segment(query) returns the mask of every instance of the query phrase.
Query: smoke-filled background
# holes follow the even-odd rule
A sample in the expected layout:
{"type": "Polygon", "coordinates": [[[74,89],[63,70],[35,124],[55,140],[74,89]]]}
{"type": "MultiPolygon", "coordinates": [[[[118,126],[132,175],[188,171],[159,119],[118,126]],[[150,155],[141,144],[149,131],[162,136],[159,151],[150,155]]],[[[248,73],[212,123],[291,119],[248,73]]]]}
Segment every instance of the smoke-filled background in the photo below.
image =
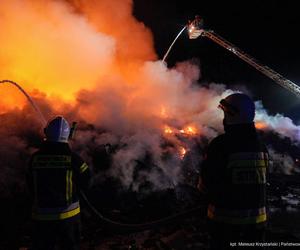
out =
{"type": "MultiPolygon", "coordinates": [[[[139,190],[141,183],[150,183],[153,189],[158,189],[171,187],[184,180],[184,172],[188,169],[198,171],[202,158],[202,150],[211,139],[222,132],[222,113],[217,107],[220,99],[233,92],[221,84],[201,82],[201,73],[199,63],[192,61],[179,62],[171,69],[157,58],[150,30],[133,16],[133,0],[104,0],[100,1],[66,0],[26,0],[2,0],[0,6],[0,79],[9,79],[18,82],[33,98],[47,119],[59,114],[63,115],[70,121],[79,121],[79,127],[71,146],[96,170],[107,167],[105,174],[119,179],[124,187],[139,190]],[[102,162],[97,155],[106,144],[111,144],[111,167],[101,166],[102,162]]],[[[37,115],[21,93],[11,85],[4,84],[0,85],[0,192],[6,195],[24,188],[26,165],[30,155],[36,148],[42,137],[43,126],[37,115]]],[[[275,161],[280,161],[284,173],[291,173],[294,168],[294,159],[288,155],[283,157],[277,144],[286,139],[297,145],[300,138],[300,128],[289,118],[280,115],[270,116],[259,101],[257,101],[256,128],[279,139],[268,142],[271,155],[275,161]]]]}

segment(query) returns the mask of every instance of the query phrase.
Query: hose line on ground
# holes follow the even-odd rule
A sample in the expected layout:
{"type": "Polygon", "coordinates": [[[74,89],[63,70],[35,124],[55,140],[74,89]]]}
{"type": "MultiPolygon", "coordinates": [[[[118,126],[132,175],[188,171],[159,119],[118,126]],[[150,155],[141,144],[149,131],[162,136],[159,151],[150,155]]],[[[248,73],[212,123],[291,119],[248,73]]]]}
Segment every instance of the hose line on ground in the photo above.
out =
{"type": "Polygon", "coordinates": [[[98,209],[93,206],[86,196],[83,191],[80,191],[81,195],[83,199],[86,203],[89,208],[96,214],[98,218],[107,224],[112,226],[119,227],[126,229],[139,230],[143,230],[156,226],[158,226],[164,223],[169,222],[177,218],[182,216],[196,211],[205,208],[205,206],[200,206],[172,215],[168,216],[164,218],[145,223],[130,224],[126,223],[117,222],[107,218],[101,214],[98,209]]]}

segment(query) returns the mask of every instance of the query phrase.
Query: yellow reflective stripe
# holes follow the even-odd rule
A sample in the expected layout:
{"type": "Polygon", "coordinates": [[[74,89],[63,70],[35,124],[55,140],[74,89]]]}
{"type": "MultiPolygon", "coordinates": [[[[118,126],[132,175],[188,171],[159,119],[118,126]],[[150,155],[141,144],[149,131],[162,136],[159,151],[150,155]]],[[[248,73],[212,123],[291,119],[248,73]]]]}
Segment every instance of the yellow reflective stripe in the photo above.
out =
{"type": "Polygon", "coordinates": [[[73,182],[72,184],[72,179],[73,171],[70,171],[69,182],[69,202],[72,202],[72,193],[73,185],[72,187],[73,182]]]}
{"type": "Polygon", "coordinates": [[[213,214],[213,212],[209,210],[208,211],[208,218],[209,218],[215,221],[222,222],[230,224],[256,224],[264,222],[267,220],[267,216],[266,213],[256,216],[240,218],[234,217],[230,217],[217,215],[213,214]]]}
{"type": "Polygon", "coordinates": [[[208,207],[208,212],[207,216],[211,219],[217,221],[232,224],[255,224],[263,222],[267,220],[266,209],[265,207],[258,208],[256,209],[246,209],[238,210],[222,208],[215,208],[215,206],[211,204],[208,207]]]}
{"type": "Polygon", "coordinates": [[[223,215],[223,216],[232,217],[248,217],[260,215],[266,213],[266,208],[265,206],[263,207],[253,209],[242,209],[224,208],[216,208],[213,204],[209,204],[208,206],[208,210],[210,210],[212,214],[223,215]]]}
{"type": "Polygon", "coordinates": [[[230,168],[249,167],[256,168],[260,167],[262,168],[266,168],[267,166],[266,161],[264,160],[232,160],[228,163],[227,167],[230,168]]]}
{"type": "Polygon", "coordinates": [[[73,182],[72,181],[73,171],[71,170],[67,170],[66,173],[66,200],[67,204],[70,204],[72,201],[73,182]]]}
{"type": "Polygon", "coordinates": [[[80,169],[80,173],[82,173],[88,169],[88,165],[85,163],[83,163],[80,168],[79,171],[80,169]]]}
{"type": "Polygon", "coordinates": [[[69,172],[71,171],[67,170],[66,173],[66,202],[69,203],[69,172]]]}
{"type": "Polygon", "coordinates": [[[33,219],[40,220],[61,220],[69,218],[74,216],[80,213],[80,207],[79,207],[75,209],[70,211],[58,214],[34,214],[32,215],[33,219]]]}

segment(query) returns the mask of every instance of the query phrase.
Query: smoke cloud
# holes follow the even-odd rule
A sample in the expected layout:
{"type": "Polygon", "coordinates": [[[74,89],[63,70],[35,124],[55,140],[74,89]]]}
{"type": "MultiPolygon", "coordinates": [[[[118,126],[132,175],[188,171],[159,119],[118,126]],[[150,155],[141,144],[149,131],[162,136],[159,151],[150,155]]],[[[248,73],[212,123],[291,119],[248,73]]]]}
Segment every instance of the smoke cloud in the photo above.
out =
{"type": "Polygon", "coordinates": [[[274,116],[269,115],[267,111],[263,107],[262,103],[260,101],[256,102],[256,118],[257,122],[261,125],[261,129],[265,130],[266,131],[272,131],[276,132],[279,136],[283,137],[287,137],[291,139],[291,141],[297,144],[299,144],[300,136],[300,126],[296,125],[291,119],[281,114],[277,114],[274,116]]]}
{"type": "MultiPolygon", "coordinates": [[[[132,16],[133,0],[97,0],[42,1],[2,0],[0,7],[0,78],[13,80],[19,83],[29,92],[47,118],[61,113],[70,121],[79,121],[79,127],[75,139],[72,143],[73,148],[83,156],[95,170],[103,163],[94,163],[100,145],[111,144],[114,149],[112,156],[112,165],[106,173],[121,180],[124,186],[139,190],[141,183],[148,182],[155,188],[168,188],[184,180],[184,170],[197,168],[202,159],[201,151],[207,142],[223,131],[222,124],[223,114],[217,107],[220,99],[232,93],[225,85],[212,83],[202,87],[197,81],[201,76],[200,67],[193,62],[182,62],[170,69],[163,63],[157,59],[150,30],[132,16]]],[[[0,155],[1,161],[0,190],[7,190],[9,186],[22,186],[22,178],[29,155],[33,152],[42,136],[42,128],[34,111],[26,102],[23,96],[10,86],[4,84],[0,89],[0,155]]],[[[258,128],[264,131],[276,131],[280,137],[288,137],[297,144],[299,140],[299,126],[295,125],[292,120],[281,115],[271,116],[263,108],[261,103],[257,102],[257,118],[258,128]]]]}
{"type": "MultiPolygon", "coordinates": [[[[97,32],[95,27],[88,22],[86,18],[75,13],[71,6],[61,1],[35,1],[3,0],[0,7],[1,25],[0,37],[1,41],[0,56],[0,74],[1,78],[9,78],[21,83],[24,88],[30,91],[37,89],[51,95],[59,96],[68,99],[72,98],[73,94],[81,88],[92,88],[98,78],[108,71],[114,59],[115,49],[115,39],[107,34],[103,33],[97,32]]],[[[6,100],[7,93],[1,93],[1,99],[6,100]]],[[[9,100],[11,105],[16,102],[16,98],[9,100]]]]}

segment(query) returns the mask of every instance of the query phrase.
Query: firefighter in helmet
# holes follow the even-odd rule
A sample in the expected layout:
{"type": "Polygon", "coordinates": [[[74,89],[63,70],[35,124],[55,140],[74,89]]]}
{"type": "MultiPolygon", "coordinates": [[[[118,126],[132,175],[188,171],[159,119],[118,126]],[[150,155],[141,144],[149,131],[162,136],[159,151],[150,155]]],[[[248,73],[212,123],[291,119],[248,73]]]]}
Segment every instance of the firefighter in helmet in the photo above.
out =
{"type": "Polygon", "coordinates": [[[80,237],[79,229],[80,221],[79,215],[80,211],[79,199],[78,195],[79,191],[87,188],[90,176],[89,167],[78,155],[72,152],[69,146],[68,141],[70,133],[70,127],[65,118],[61,116],[57,117],[49,121],[44,131],[45,135],[45,139],[37,152],[32,155],[29,166],[28,177],[28,182],[30,191],[32,198],[32,216],[34,229],[33,234],[33,249],[43,250],[54,249],[57,244],[63,249],[70,250],[79,249],[80,237]]]}
{"type": "Polygon", "coordinates": [[[207,149],[201,169],[201,175],[199,183],[199,189],[208,197],[208,207],[207,215],[209,224],[211,240],[211,249],[230,249],[230,242],[260,242],[264,240],[264,232],[267,219],[266,210],[266,172],[268,165],[268,154],[266,148],[259,138],[254,124],[255,108],[254,102],[247,95],[240,93],[234,93],[221,100],[219,106],[224,111],[224,119],[223,121],[225,133],[212,140],[207,149]]]}

